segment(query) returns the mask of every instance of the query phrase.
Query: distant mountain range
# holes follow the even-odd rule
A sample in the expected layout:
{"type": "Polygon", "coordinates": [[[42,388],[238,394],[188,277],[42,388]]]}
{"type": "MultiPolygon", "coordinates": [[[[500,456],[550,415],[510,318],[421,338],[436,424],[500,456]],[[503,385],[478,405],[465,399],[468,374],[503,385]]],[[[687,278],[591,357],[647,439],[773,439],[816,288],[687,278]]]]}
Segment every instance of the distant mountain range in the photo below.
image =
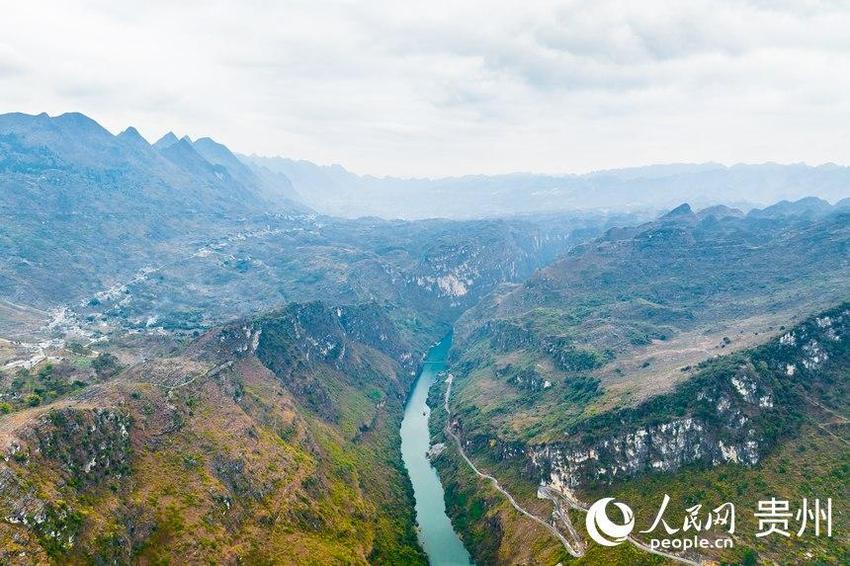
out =
{"type": "Polygon", "coordinates": [[[16,206],[57,198],[76,199],[84,185],[121,185],[122,189],[108,204],[126,213],[138,206],[158,206],[175,211],[185,210],[236,213],[309,209],[328,215],[349,218],[368,216],[410,219],[441,218],[462,219],[572,210],[664,211],[686,200],[699,208],[720,204],[746,209],[813,196],[835,202],[850,196],[850,168],[831,164],[814,167],[803,164],[782,165],[773,163],[726,166],[718,163],[654,165],[602,171],[579,175],[549,175],[525,173],[437,178],[396,178],[354,174],[338,164],[327,166],[288,158],[238,155],[210,138],[178,138],[172,131],[151,145],[132,127],[115,136],[89,117],[73,112],[54,117],[14,113],[0,116],[0,174],[47,172],[49,180],[65,188],[41,193],[34,186],[16,206]]]}
{"type": "Polygon", "coordinates": [[[554,211],[598,209],[617,210],[665,210],[687,201],[700,208],[718,204],[732,205],[745,209],[764,206],[782,200],[796,200],[808,196],[816,196],[834,202],[850,196],[850,168],[831,164],[814,167],[803,164],[782,165],[773,163],[727,166],[715,163],[658,165],[602,171],[580,175],[548,175],[525,173],[498,175],[477,175],[430,179],[409,179],[357,175],[338,165],[325,166],[278,157],[253,156],[241,156],[245,161],[285,175],[290,179],[306,205],[327,214],[346,217],[367,216],[417,218],[442,217],[459,219],[554,211]]]}
{"type": "Polygon", "coordinates": [[[172,134],[152,146],[132,127],[115,136],[93,120],[76,112],[53,117],[15,113],[0,116],[0,245],[4,259],[0,272],[0,290],[9,300],[43,304],[50,298],[74,296],[80,288],[100,285],[105,275],[131,273],[189,240],[232,231],[235,220],[301,212],[307,209],[293,200],[294,190],[286,177],[243,165],[227,148],[205,138],[194,143],[187,138],[179,140],[172,134]],[[56,278],[56,266],[65,266],[62,278],[56,278]]]}
{"type": "Polygon", "coordinates": [[[640,217],[633,215],[586,214],[455,223],[450,221],[404,222],[367,219],[356,221],[321,216],[303,204],[288,177],[270,167],[240,160],[225,146],[209,138],[181,138],[170,132],[151,145],[132,127],[115,136],[82,114],[46,115],[9,114],[0,116],[0,242],[4,260],[0,265],[0,296],[13,303],[50,308],[59,303],[96,300],[85,308],[89,317],[101,313],[113,319],[145,325],[150,317],[158,324],[194,329],[213,313],[218,320],[299,298],[383,300],[392,297],[433,313],[461,312],[499,282],[523,278],[576,242],[595,234],[610,222],[630,224],[640,217]]]}
{"type": "Polygon", "coordinates": [[[194,144],[187,136],[179,140],[171,133],[152,146],[132,127],[115,136],[93,120],[79,113],[69,113],[54,117],[13,113],[0,116],[0,183],[5,185],[0,206],[19,215],[42,212],[54,205],[60,212],[74,204],[86,204],[102,213],[136,214],[142,216],[152,212],[158,216],[189,212],[236,213],[277,211],[294,208],[292,184],[280,174],[261,176],[244,165],[224,146],[205,137],[194,144]],[[107,192],[109,198],[93,198],[107,192]]]}

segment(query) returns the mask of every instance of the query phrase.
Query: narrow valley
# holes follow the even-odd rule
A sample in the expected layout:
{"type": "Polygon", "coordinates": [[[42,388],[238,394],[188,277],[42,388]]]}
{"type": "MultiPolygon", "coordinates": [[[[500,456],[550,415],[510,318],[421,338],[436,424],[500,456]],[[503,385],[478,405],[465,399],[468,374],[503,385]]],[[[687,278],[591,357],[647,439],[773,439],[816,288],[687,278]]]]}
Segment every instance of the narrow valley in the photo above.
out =
{"type": "Polygon", "coordinates": [[[443,489],[436,471],[431,465],[430,457],[446,447],[439,445],[432,446],[428,424],[431,410],[427,404],[428,392],[435,381],[445,375],[448,352],[451,346],[451,333],[430,349],[419,375],[408,398],[401,427],[401,451],[406,470],[413,487],[419,540],[432,566],[469,566],[472,560],[446,514],[443,489]]]}

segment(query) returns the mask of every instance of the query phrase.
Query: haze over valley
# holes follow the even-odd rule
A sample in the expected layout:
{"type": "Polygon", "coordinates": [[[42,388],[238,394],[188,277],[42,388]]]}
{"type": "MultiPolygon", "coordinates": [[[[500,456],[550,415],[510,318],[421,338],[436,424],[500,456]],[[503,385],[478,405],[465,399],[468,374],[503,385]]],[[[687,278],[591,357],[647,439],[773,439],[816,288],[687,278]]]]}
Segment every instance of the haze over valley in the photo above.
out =
{"type": "Polygon", "coordinates": [[[37,0],[5,6],[0,23],[0,565],[268,565],[595,566],[850,564],[850,163],[848,158],[850,7],[834,2],[647,1],[406,3],[402,2],[124,2],[37,0]]]}
{"type": "MultiPolygon", "coordinates": [[[[539,483],[555,505],[567,505],[611,481],[604,470],[616,469],[624,490],[657,467],[680,479],[719,466],[742,466],[748,474],[810,434],[820,443],[844,443],[844,365],[850,207],[844,167],[669,165],[567,177],[525,175],[429,180],[358,177],[342,169],[289,160],[238,156],[217,141],[167,135],[151,145],[131,127],[114,136],[86,115],[0,115],[3,263],[0,267],[0,322],[3,401],[0,442],[9,455],[2,489],[4,560],[37,561],[249,560],[273,554],[301,561],[421,562],[427,559],[416,536],[413,500],[397,440],[404,402],[430,346],[456,328],[448,370],[456,379],[450,423],[441,409],[442,379],[431,389],[433,460],[446,487],[446,511],[472,560],[483,563],[555,561],[597,553],[566,514],[544,530],[516,510],[545,518],[548,501],[528,491],[539,483]],[[682,391],[724,382],[725,371],[755,393],[721,393],[720,405],[745,418],[735,427],[704,419],[682,391]],[[592,468],[576,455],[598,444],[602,429],[641,455],[636,461],[605,453],[605,468],[592,468]],[[512,500],[479,484],[451,444],[449,433],[464,440],[470,459],[499,476],[512,500]],[[801,353],[774,353],[777,338],[797,335],[801,353]],[[651,437],[650,447],[630,446],[630,429],[651,437]],[[800,424],[777,431],[773,423],[788,411],[800,424]],[[777,385],[769,376],[775,364],[795,385],[777,385]],[[161,483],[168,475],[184,478],[178,489],[161,483]],[[535,541],[533,546],[516,544],[518,533],[535,541]],[[712,431],[699,440],[689,430],[712,431]],[[696,204],[675,205],[685,195],[696,204]]],[[[846,450],[824,452],[826,477],[841,477],[846,450]]],[[[846,494],[847,483],[817,484],[837,499],[846,494]]],[[[640,547],[620,547],[630,561],[650,560],[640,547]]],[[[738,549],[772,556],[774,546],[738,549]]],[[[822,547],[823,556],[841,556],[839,545],[822,547]]],[[[794,482],[821,482],[818,474],[794,482]]]]}
{"type": "Polygon", "coordinates": [[[346,217],[369,216],[416,219],[439,217],[460,219],[580,210],[654,211],[669,210],[686,201],[699,208],[720,204],[738,207],[744,211],[773,204],[783,200],[795,201],[813,195],[832,202],[847,198],[846,190],[850,177],[849,168],[830,164],[814,167],[803,164],[739,164],[728,166],[715,163],[655,165],[571,175],[547,175],[528,173],[517,173],[502,175],[469,175],[461,177],[407,179],[355,175],[339,165],[325,166],[283,158],[250,156],[245,159],[249,162],[287,176],[302,196],[303,202],[324,213],[346,217]]]}

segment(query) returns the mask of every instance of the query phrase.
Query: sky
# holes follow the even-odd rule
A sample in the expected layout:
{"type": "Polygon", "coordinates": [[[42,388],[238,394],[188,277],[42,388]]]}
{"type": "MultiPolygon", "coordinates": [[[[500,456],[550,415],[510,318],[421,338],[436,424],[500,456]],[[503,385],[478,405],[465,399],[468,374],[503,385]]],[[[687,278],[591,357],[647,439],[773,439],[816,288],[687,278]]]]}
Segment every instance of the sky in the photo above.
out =
{"type": "Polygon", "coordinates": [[[523,171],[566,173],[656,163],[687,162],[850,162],[850,2],[607,1],[369,2],[174,1],[117,2],[106,0],[52,1],[6,2],[0,18],[0,112],[84,112],[115,133],[132,124],[152,142],[170,129],[180,136],[210,136],[239,152],[307,159],[319,163],[339,163],[358,173],[403,176],[436,176],[523,171]]]}

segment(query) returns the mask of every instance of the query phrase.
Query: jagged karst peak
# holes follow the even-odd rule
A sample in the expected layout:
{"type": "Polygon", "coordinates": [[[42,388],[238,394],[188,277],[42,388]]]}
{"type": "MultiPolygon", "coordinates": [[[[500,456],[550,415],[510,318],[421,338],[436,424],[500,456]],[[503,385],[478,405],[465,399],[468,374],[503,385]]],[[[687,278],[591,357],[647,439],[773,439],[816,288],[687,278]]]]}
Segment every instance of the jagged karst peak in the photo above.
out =
{"type": "Polygon", "coordinates": [[[193,147],[206,158],[212,162],[214,162],[225,159],[229,161],[238,161],[238,159],[229,148],[225,145],[216,141],[210,137],[202,137],[192,142],[193,147]]]}
{"type": "Polygon", "coordinates": [[[188,139],[184,137],[160,149],[161,153],[173,161],[185,165],[202,163],[210,166],[212,165],[198,153],[188,139]]]}
{"type": "Polygon", "coordinates": [[[691,207],[688,203],[683,203],[672,210],[665,215],[665,217],[669,218],[690,216],[693,215],[693,211],[691,207]]]}
{"type": "Polygon", "coordinates": [[[149,144],[145,138],[141,135],[135,127],[129,126],[122,132],[118,136],[119,138],[138,143],[148,146],[149,144]]]}
{"type": "Polygon", "coordinates": [[[169,131],[156,142],[152,145],[157,149],[161,150],[166,148],[177,143],[179,140],[174,133],[169,131]]]}
{"type": "Polygon", "coordinates": [[[188,136],[184,136],[175,143],[159,150],[161,155],[179,167],[197,177],[213,183],[228,182],[232,180],[232,176],[225,166],[209,161],[195,149],[188,136]]]}
{"type": "Polygon", "coordinates": [[[184,137],[179,139],[176,143],[172,145],[194,151],[194,147],[192,145],[191,140],[184,136],[184,137]]]}
{"type": "Polygon", "coordinates": [[[210,163],[226,168],[230,174],[244,183],[255,183],[259,181],[255,173],[244,163],[226,146],[216,141],[209,137],[198,138],[192,145],[192,146],[197,153],[210,163]]]}

